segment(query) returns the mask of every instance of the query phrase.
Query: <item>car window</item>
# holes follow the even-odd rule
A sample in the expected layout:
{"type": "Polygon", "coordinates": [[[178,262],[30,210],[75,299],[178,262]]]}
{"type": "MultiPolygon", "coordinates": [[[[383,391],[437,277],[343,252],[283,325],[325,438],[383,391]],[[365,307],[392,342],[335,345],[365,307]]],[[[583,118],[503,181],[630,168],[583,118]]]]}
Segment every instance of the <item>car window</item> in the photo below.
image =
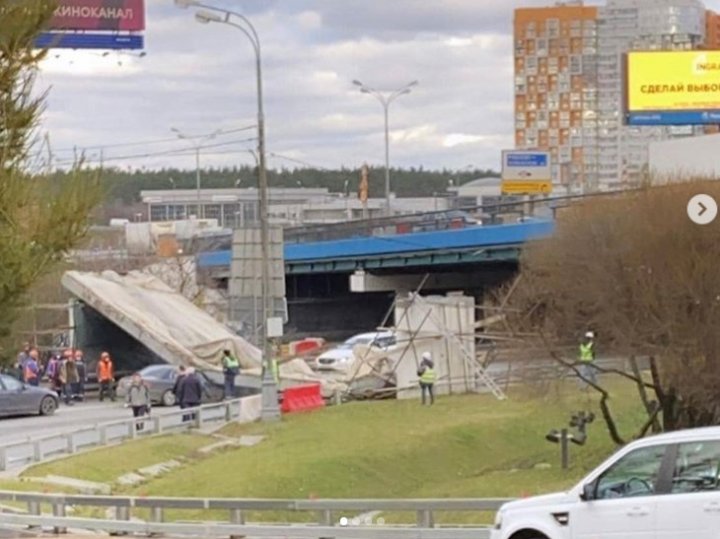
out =
{"type": "Polygon", "coordinates": [[[396,341],[394,337],[390,336],[391,337],[382,337],[375,340],[373,344],[380,347],[385,348],[394,345],[396,341]]]}
{"type": "Polygon", "coordinates": [[[16,379],[10,376],[2,375],[0,378],[2,382],[2,386],[4,386],[4,389],[8,391],[16,391],[22,388],[22,383],[16,379]]]}
{"type": "Polygon", "coordinates": [[[652,495],[655,491],[655,487],[667,446],[662,445],[639,449],[627,454],[614,464],[599,478],[596,488],[595,499],[602,499],[621,498],[652,495]]]}
{"type": "Polygon", "coordinates": [[[172,375],[173,369],[167,366],[163,365],[158,365],[154,366],[150,366],[146,367],[140,371],[141,377],[148,377],[164,379],[169,379],[172,375]]]}
{"type": "Polygon", "coordinates": [[[675,494],[712,491],[720,490],[718,483],[718,477],[720,465],[720,441],[708,441],[682,444],[678,446],[678,453],[674,469],[671,493],[675,494]]]}

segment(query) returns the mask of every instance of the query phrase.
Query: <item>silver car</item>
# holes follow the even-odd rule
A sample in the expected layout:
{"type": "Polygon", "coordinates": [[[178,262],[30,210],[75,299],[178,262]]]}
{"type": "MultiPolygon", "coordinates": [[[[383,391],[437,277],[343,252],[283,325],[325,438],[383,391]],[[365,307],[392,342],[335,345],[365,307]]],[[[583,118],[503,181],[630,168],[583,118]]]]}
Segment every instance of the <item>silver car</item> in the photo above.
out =
{"type": "Polygon", "coordinates": [[[0,374],[0,416],[10,416],[31,415],[35,414],[42,415],[52,415],[58,407],[59,401],[56,393],[50,390],[25,384],[13,377],[5,374],[0,374]]]}

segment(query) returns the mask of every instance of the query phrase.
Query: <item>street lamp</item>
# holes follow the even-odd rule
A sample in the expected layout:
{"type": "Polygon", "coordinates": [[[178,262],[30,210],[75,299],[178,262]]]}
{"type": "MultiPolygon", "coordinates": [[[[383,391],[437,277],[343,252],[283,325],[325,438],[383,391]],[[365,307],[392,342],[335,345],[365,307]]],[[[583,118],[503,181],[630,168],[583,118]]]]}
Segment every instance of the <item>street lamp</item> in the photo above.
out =
{"type": "Polygon", "coordinates": [[[265,130],[262,82],[261,44],[256,29],[249,19],[240,13],[220,8],[194,0],[175,0],[176,5],[186,8],[191,7],[203,8],[194,15],[197,21],[205,24],[212,23],[226,24],[239,30],[249,39],[255,53],[256,67],[258,134],[258,185],[260,202],[261,262],[262,330],[263,369],[262,382],[262,421],[280,420],[280,411],[278,403],[278,390],[273,373],[271,351],[268,332],[268,324],[271,312],[270,299],[270,245],[268,215],[268,192],[265,147],[265,130]],[[237,18],[241,23],[234,22],[233,17],[237,18]]]}
{"type": "Polygon", "coordinates": [[[180,130],[172,126],[171,131],[177,135],[179,139],[189,141],[196,153],[196,180],[197,202],[197,212],[198,218],[204,218],[204,209],[201,204],[201,183],[200,160],[200,151],[204,143],[215,138],[222,133],[222,130],[217,130],[209,134],[200,136],[190,136],[180,131],[180,130]]]}
{"type": "Polygon", "coordinates": [[[420,84],[417,80],[413,81],[394,91],[384,92],[379,91],[367,86],[358,80],[354,80],[353,84],[359,87],[361,92],[373,96],[382,104],[384,112],[385,130],[385,184],[386,206],[387,216],[391,215],[390,181],[389,160],[389,108],[391,103],[400,96],[411,93],[411,88],[420,84]]]}

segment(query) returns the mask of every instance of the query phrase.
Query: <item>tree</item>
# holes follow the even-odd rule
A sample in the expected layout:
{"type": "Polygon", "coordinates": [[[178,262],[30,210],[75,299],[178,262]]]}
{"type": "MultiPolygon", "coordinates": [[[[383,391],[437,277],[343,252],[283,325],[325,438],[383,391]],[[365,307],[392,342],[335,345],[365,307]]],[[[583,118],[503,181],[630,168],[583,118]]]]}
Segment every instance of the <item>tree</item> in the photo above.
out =
{"type": "MultiPolygon", "coordinates": [[[[510,328],[515,332],[529,334],[528,341],[545,347],[555,359],[570,368],[576,367],[578,341],[585,331],[592,330],[597,334],[597,344],[604,354],[630,358],[648,358],[650,375],[644,377],[634,362],[631,373],[617,372],[635,381],[644,405],[648,411],[648,423],[638,435],[643,435],[652,428],[670,430],[719,424],[720,415],[720,224],[696,225],[688,217],[686,208],[691,197],[698,193],[706,193],[720,199],[720,186],[716,182],[692,181],[658,187],[611,197],[594,198],[565,210],[559,217],[553,237],[529,245],[522,258],[520,276],[507,303],[510,328]]],[[[602,395],[601,406],[612,437],[618,444],[625,441],[612,419],[607,391],[600,383],[593,388],[602,395]]]]}
{"type": "Polygon", "coordinates": [[[48,24],[56,7],[56,0],[0,0],[0,135],[0,306],[0,336],[6,336],[28,289],[40,278],[48,273],[63,259],[64,255],[84,237],[88,227],[88,216],[101,197],[97,174],[83,171],[81,162],[60,179],[52,179],[47,175],[33,170],[33,150],[37,149],[37,128],[41,117],[45,95],[34,96],[33,89],[40,62],[47,52],[34,49],[34,39],[48,24]]]}

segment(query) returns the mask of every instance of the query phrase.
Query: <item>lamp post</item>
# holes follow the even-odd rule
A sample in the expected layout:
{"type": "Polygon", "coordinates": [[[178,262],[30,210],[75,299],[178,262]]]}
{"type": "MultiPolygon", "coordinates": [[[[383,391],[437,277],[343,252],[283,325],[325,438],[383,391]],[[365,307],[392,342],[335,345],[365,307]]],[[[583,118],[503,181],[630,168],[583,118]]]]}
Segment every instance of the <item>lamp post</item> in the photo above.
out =
{"type": "Polygon", "coordinates": [[[183,7],[191,7],[204,8],[195,15],[197,21],[205,24],[212,23],[224,24],[240,30],[249,40],[253,47],[256,62],[258,150],[258,186],[260,202],[260,217],[261,253],[262,338],[263,364],[262,387],[262,407],[261,418],[265,421],[280,420],[280,411],[278,403],[278,390],[272,367],[271,349],[268,332],[268,323],[272,310],[270,304],[270,245],[268,215],[268,194],[265,147],[265,134],[262,79],[261,44],[257,31],[249,19],[240,13],[220,8],[194,0],[175,0],[176,5],[183,7]],[[233,17],[237,18],[241,23],[234,22],[233,17]]]}
{"type": "Polygon", "coordinates": [[[222,133],[222,130],[217,130],[207,135],[195,136],[189,136],[178,129],[172,126],[171,131],[177,135],[179,139],[189,141],[195,151],[196,157],[196,180],[197,202],[197,215],[200,219],[204,218],[204,209],[201,203],[201,182],[200,159],[200,151],[204,143],[215,138],[222,133]]]}
{"type": "Polygon", "coordinates": [[[353,84],[359,87],[361,92],[373,96],[382,104],[384,112],[385,138],[385,185],[386,207],[387,215],[391,217],[391,199],[389,161],[389,108],[391,103],[400,96],[411,93],[411,88],[420,84],[417,80],[413,81],[394,91],[384,92],[379,91],[367,86],[358,80],[354,80],[353,84]]]}

